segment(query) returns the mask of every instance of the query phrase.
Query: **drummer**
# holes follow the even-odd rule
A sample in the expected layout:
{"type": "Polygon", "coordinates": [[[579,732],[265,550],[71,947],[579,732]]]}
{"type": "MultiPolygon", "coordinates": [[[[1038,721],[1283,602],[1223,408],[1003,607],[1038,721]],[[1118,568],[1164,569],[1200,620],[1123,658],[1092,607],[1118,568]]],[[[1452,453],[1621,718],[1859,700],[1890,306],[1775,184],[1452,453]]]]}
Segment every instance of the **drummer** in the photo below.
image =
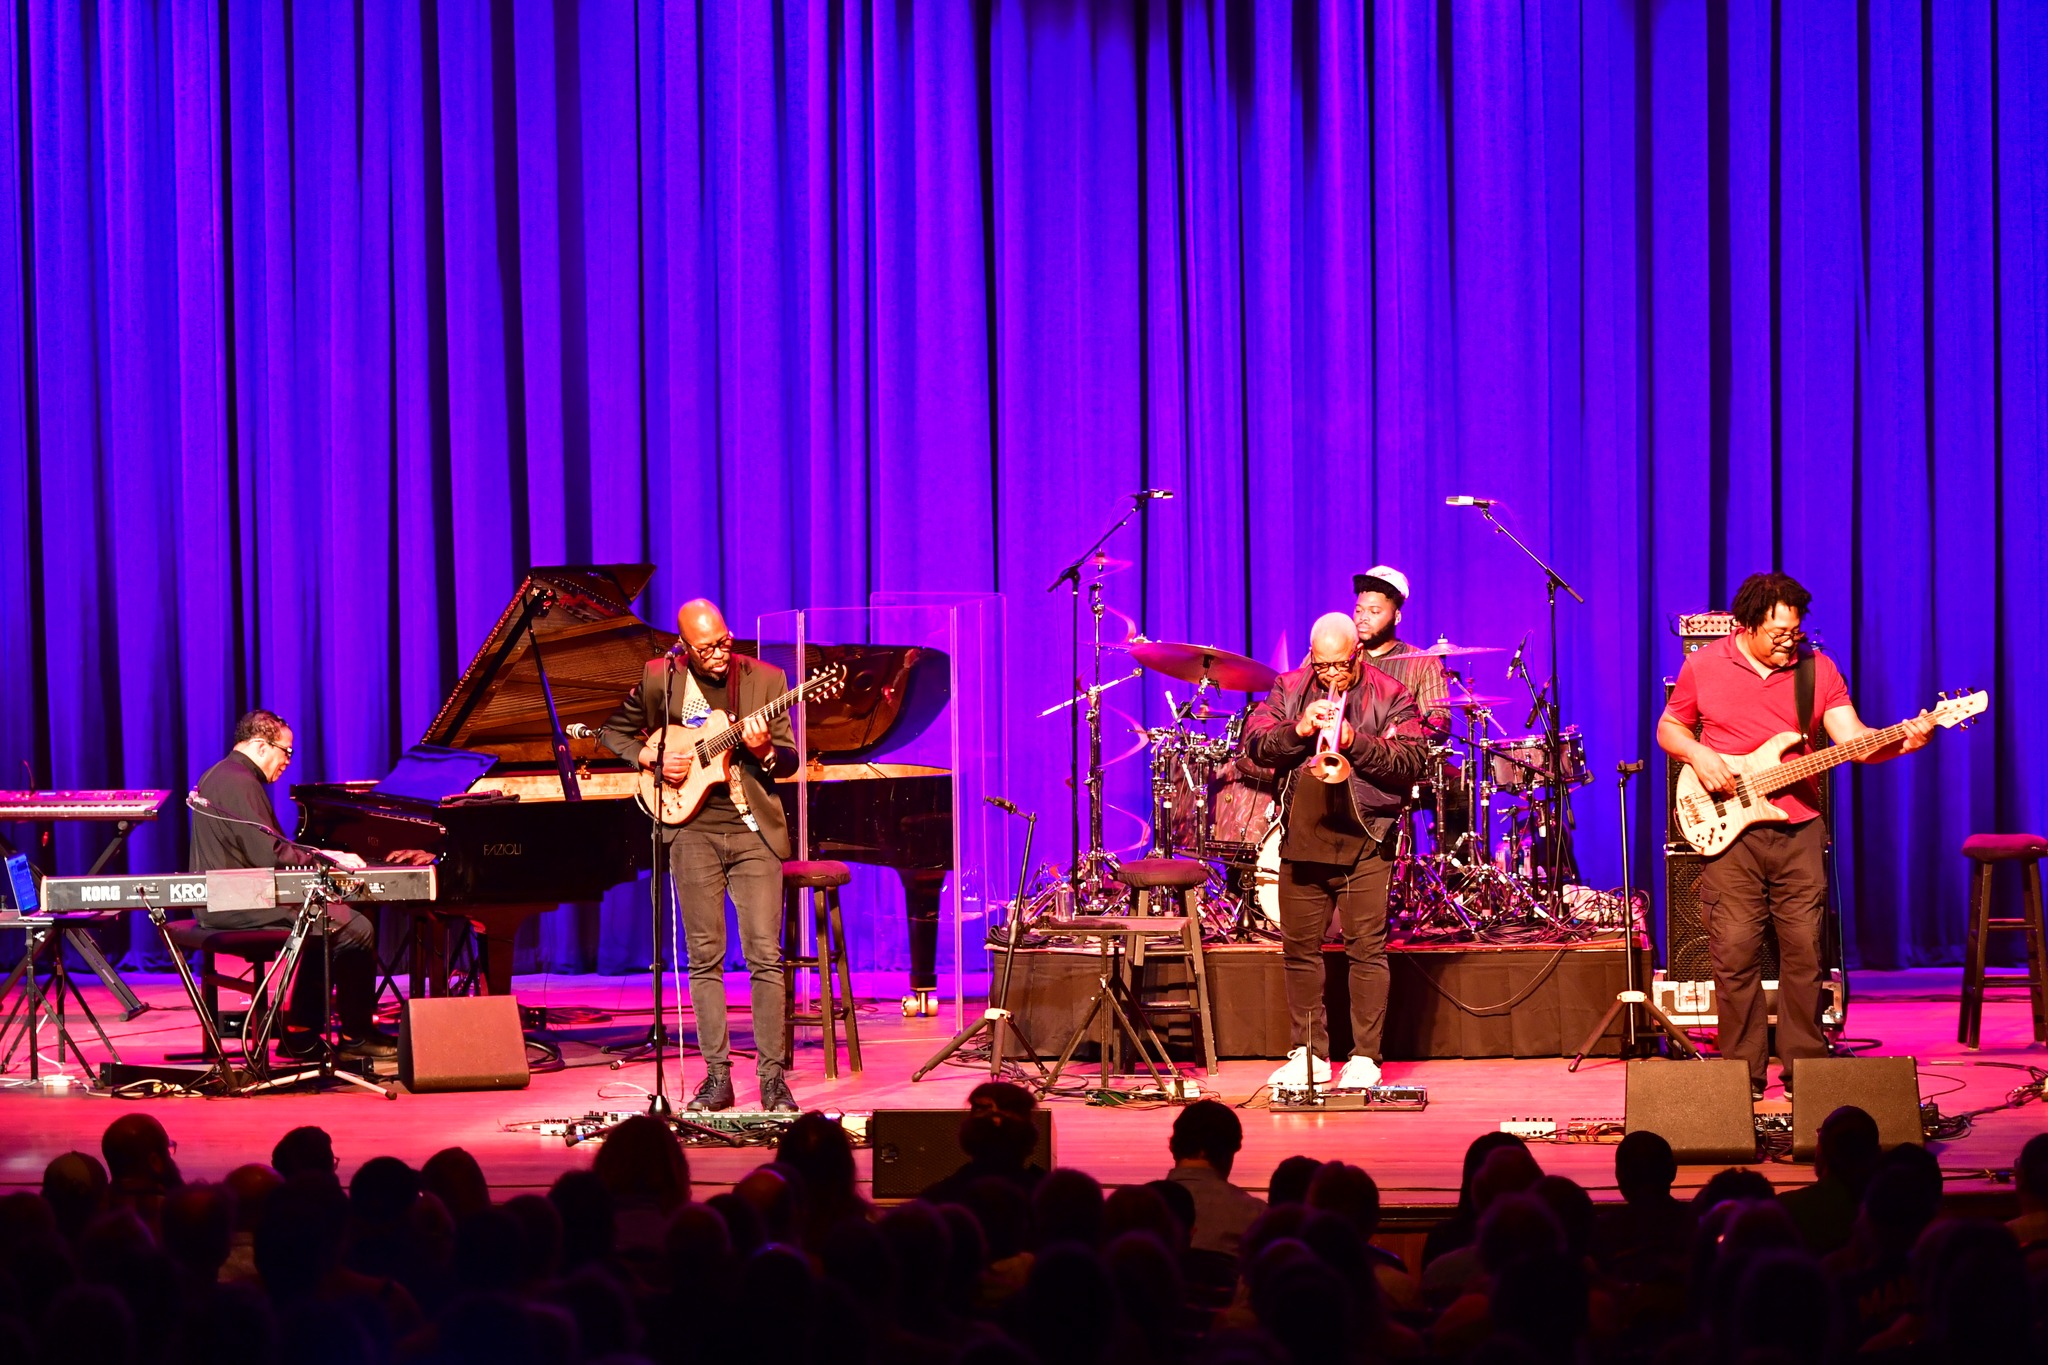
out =
{"type": "Polygon", "coordinates": [[[1354,577],[1355,600],[1352,615],[1367,662],[1408,689],[1429,735],[1440,737],[1449,734],[1448,684],[1443,659],[1407,646],[1396,634],[1410,590],[1407,576],[1391,566],[1377,565],[1354,577]]]}

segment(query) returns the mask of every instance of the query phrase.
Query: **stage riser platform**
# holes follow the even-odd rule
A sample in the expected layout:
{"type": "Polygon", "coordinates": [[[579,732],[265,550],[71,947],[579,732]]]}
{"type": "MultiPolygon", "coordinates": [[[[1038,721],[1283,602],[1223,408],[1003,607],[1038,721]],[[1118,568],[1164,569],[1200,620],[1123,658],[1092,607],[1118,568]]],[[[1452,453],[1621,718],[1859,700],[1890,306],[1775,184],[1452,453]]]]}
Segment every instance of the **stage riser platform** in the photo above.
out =
{"type": "MultiPolygon", "coordinates": [[[[1387,1060],[1571,1056],[1625,986],[1623,951],[1617,947],[1426,949],[1390,951],[1390,997],[1384,1049],[1387,1060]]],[[[1215,945],[1204,950],[1220,1058],[1284,1058],[1289,1036],[1281,953],[1276,945],[1215,945]]],[[[1010,1005],[1041,1055],[1055,1056],[1076,1027],[1097,986],[1099,957],[1091,950],[1044,948],[1018,951],[1010,1005]]],[[[1350,1055],[1348,962],[1340,945],[1325,946],[1325,1001],[1330,1023],[1333,1057],[1350,1055]]],[[[1184,960],[1147,961],[1143,970],[1146,990],[1164,997],[1191,996],[1191,970],[1184,960]]],[[[1173,1055],[1194,1058],[1190,1023],[1178,1020],[1164,1032],[1173,1055]]],[[[1619,1056],[1621,1024],[1617,1019],[1595,1049],[1596,1056],[1619,1056]]],[[[1639,957],[1639,981],[1648,981],[1648,953],[1639,957]]],[[[1095,1048],[1084,1042],[1081,1055],[1093,1058],[1095,1048]]]]}

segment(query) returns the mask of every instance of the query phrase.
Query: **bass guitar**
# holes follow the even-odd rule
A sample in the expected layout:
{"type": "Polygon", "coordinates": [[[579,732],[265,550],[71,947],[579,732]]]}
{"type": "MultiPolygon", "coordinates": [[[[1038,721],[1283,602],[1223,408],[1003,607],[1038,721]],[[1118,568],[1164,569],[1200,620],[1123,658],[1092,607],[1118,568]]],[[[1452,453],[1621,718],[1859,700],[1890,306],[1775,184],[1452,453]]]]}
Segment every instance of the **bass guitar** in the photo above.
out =
{"type": "MultiPolygon", "coordinates": [[[[664,827],[685,824],[699,812],[710,792],[731,782],[734,751],[742,742],[743,720],[736,720],[725,712],[713,710],[695,728],[670,723],[648,736],[647,745],[672,755],[681,751],[690,761],[683,777],[671,780],[648,768],[638,775],[638,800],[641,808],[664,827]]],[[[745,718],[761,717],[772,720],[804,700],[832,698],[844,688],[848,671],[841,663],[820,670],[745,718]]]]}
{"type": "MultiPolygon", "coordinates": [[[[1893,744],[1905,736],[1904,722],[1787,761],[1783,753],[1801,741],[1797,732],[1781,732],[1747,755],[1722,755],[1735,778],[1735,793],[1722,797],[1707,791],[1689,764],[1679,773],[1675,802],[1676,815],[1685,840],[1700,854],[1711,856],[1724,851],[1749,825],[1787,819],[1786,813],[1768,798],[1842,763],[1851,761],[1893,744]]],[[[1933,720],[1944,728],[1953,728],[1986,711],[1988,694],[1981,690],[1969,694],[1943,695],[1932,711],[1933,720]]]]}

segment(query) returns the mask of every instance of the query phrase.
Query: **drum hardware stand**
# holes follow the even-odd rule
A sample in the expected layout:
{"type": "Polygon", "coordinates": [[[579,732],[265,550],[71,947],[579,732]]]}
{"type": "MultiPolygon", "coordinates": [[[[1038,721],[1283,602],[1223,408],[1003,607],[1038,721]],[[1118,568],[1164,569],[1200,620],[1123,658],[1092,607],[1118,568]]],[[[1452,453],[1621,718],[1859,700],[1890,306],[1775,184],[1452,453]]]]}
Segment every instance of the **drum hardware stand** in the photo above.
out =
{"type": "MultiPolygon", "coordinates": [[[[1083,782],[1079,769],[1079,711],[1070,712],[1070,803],[1071,847],[1077,852],[1070,879],[1078,903],[1094,904],[1100,898],[1103,866],[1110,861],[1103,849],[1101,743],[1099,696],[1104,687],[1101,680],[1101,624],[1104,613],[1100,572],[1089,582],[1090,612],[1093,619],[1092,686],[1082,692],[1079,681],[1080,607],[1083,568],[1092,559],[1100,560],[1103,547],[1154,499],[1171,498],[1170,491],[1146,488],[1128,496],[1130,505],[1076,558],[1065,566],[1047,587],[1049,593],[1068,583],[1071,595],[1071,673],[1078,696],[1061,705],[1071,705],[1085,695],[1090,707],[1089,846],[1085,857],[1081,855],[1080,794],[1083,782]]],[[[1043,718],[1061,708],[1056,705],[1040,713],[1043,718]]]]}
{"type": "Polygon", "coordinates": [[[1013,1036],[1029,1064],[1038,1071],[1041,1086],[1047,1074],[1036,1049],[1008,1006],[1015,956],[1025,914],[1025,895],[1037,814],[1021,812],[1013,803],[992,796],[983,799],[1028,822],[1016,893],[1006,929],[1000,978],[981,1018],[964,1028],[910,1077],[913,1082],[919,1081],[987,1031],[990,1078],[999,1078],[1010,1049],[1009,1037],[1013,1036]]]}
{"type": "Polygon", "coordinates": [[[1630,778],[1644,769],[1643,761],[1617,763],[1617,783],[1620,814],[1622,883],[1621,894],[1625,918],[1623,937],[1625,987],[1579,1048],[1567,1070],[1574,1073],[1619,1014],[1623,1020],[1621,1055],[1625,1060],[1635,1055],[1645,1025],[1637,1016],[1638,1009],[1648,1012],[1648,1026],[1662,1033],[1680,1055],[1697,1060],[1701,1054],[1675,1023],[1639,986],[1637,970],[1639,956],[1635,936],[1627,795],[1630,778]]]}

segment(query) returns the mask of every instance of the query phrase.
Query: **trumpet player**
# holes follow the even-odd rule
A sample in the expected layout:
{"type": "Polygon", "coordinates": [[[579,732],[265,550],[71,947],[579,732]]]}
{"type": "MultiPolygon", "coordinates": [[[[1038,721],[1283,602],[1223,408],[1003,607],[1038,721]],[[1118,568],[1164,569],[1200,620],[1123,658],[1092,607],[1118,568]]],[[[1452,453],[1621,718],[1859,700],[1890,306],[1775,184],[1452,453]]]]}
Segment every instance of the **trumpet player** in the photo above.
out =
{"type": "Polygon", "coordinates": [[[1334,908],[1340,920],[1348,958],[1352,1051],[1335,1083],[1339,1089],[1363,1089],[1378,1084],[1389,978],[1386,950],[1391,830],[1404,798],[1425,770],[1426,746],[1416,735],[1419,716],[1411,692],[1385,673],[1364,665],[1358,630],[1349,616],[1331,612],[1315,622],[1308,665],[1280,676],[1247,725],[1246,749],[1252,761],[1275,770],[1282,785],[1283,830],[1278,895],[1290,1032],[1289,1058],[1269,1079],[1275,1087],[1330,1083],[1322,942],[1334,908]]]}

